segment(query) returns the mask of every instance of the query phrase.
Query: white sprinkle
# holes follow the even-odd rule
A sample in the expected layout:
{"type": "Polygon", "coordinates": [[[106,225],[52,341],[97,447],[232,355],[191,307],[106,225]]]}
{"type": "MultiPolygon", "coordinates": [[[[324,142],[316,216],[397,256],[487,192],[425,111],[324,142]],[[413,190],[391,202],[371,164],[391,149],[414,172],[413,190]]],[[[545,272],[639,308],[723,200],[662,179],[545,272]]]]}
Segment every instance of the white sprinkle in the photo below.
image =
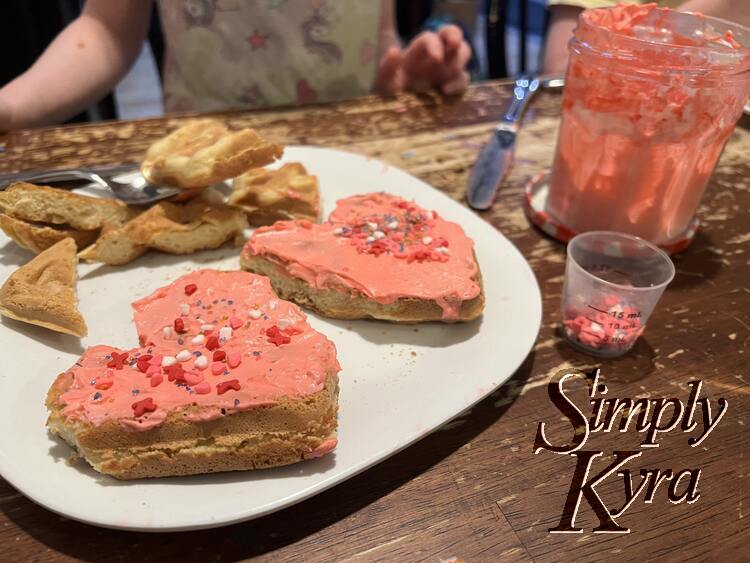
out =
{"type": "Polygon", "coordinates": [[[599,333],[603,332],[603,328],[602,327],[599,323],[593,322],[592,322],[590,327],[591,331],[595,333],[599,333]]]}
{"type": "Polygon", "coordinates": [[[194,363],[194,366],[198,369],[204,369],[208,367],[208,360],[206,356],[202,355],[197,357],[194,363]]]}
{"type": "Polygon", "coordinates": [[[174,332],[172,327],[170,326],[165,326],[163,329],[163,337],[166,339],[170,339],[174,336],[174,332]]]}
{"type": "Polygon", "coordinates": [[[377,230],[378,228],[378,224],[373,222],[368,222],[367,224],[370,230],[373,231],[377,230]]]}
{"type": "Polygon", "coordinates": [[[366,240],[367,243],[371,243],[375,241],[375,237],[371,236],[368,236],[366,240]]]}
{"type": "Polygon", "coordinates": [[[190,312],[190,308],[188,304],[186,303],[181,303],[179,307],[180,307],[180,312],[182,316],[188,316],[190,312]]]}
{"type": "Polygon", "coordinates": [[[168,367],[176,364],[177,362],[176,358],[172,356],[164,356],[161,363],[162,367],[168,367]]]}
{"type": "Polygon", "coordinates": [[[202,345],[205,341],[205,337],[203,334],[199,334],[192,339],[191,342],[194,345],[202,345]]]}
{"type": "Polygon", "coordinates": [[[434,217],[434,212],[430,211],[427,211],[424,215],[425,219],[428,220],[432,220],[434,217]]]}
{"type": "Polygon", "coordinates": [[[432,242],[432,237],[426,236],[424,238],[423,236],[422,243],[425,245],[430,245],[432,242]]]}
{"type": "Polygon", "coordinates": [[[385,236],[385,234],[381,231],[375,231],[373,234],[374,238],[380,240],[378,239],[383,239],[385,236]]]}
{"type": "Polygon", "coordinates": [[[276,301],[272,301],[269,303],[269,307],[271,310],[275,310],[277,306],[277,302],[276,301]]]}
{"type": "Polygon", "coordinates": [[[253,319],[257,320],[258,319],[262,316],[262,312],[257,309],[253,309],[249,311],[248,316],[253,319]]]}
{"type": "Polygon", "coordinates": [[[449,249],[446,247],[439,247],[435,249],[436,252],[444,254],[449,254],[449,249]]]}
{"type": "Polygon", "coordinates": [[[183,349],[176,355],[175,359],[180,362],[184,362],[188,360],[192,357],[191,353],[187,349],[183,349]]]}
{"type": "Polygon", "coordinates": [[[223,340],[227,340],[231,338],[232,336],[232,331],[231,327],[225,326],[226,327],[222,327],[219,331],[219,338],[223,340]]]}
{"type": "Polygon", "coordinates": [[[397,229],[399,225],[397,221],[396,222],[395,220],[389,223],[388,223],[387,227],[392,230],[397,229]]]}
{"type": "Polygon", "coordinates": [[[342,227],[338,227],[332,232],[336,235],[340,235],[343,233],[343,229],[342,227]]]}
{"type": "Polygon", "coordinates": [[[282,318],[280,319],[279,319],[277,324],[280,329],[284,329],[287,328],[293,324],[294,323],[290,319],[282,318]]]}
{"type": "Polygon", "coordinates": [[[205,325],[201,325],[201,331],[204,332],[208,332],[213,331],[214,327],[214,325],[212,324],[203,324],[205,325]]]}

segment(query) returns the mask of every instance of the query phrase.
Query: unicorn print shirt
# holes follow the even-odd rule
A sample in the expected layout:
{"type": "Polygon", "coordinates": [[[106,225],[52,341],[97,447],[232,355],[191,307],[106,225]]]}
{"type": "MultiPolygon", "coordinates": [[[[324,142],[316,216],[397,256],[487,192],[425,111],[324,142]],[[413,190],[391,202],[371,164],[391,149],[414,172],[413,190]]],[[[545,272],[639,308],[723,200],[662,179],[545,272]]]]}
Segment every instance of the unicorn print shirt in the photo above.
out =
{"type": "Polygon", "coordinates": [[[209,111],[232,107],[262,107],[334,100],[363,95],[372,90],[377,68],[381,2],[372,0],[160,0],[159,7],[166,43],[166,52],[163,84],[166,111],[209,111]]]}

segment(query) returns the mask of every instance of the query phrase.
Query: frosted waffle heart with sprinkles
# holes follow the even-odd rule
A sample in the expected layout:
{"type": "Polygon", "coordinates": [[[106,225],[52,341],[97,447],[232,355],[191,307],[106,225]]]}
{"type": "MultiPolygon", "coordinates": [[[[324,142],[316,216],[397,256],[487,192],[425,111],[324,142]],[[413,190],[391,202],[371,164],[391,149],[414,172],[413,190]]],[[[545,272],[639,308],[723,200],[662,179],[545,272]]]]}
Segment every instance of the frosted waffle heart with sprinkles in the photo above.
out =
{"type": "Polygon", "coordinates": [[[336,207],[324,224],[315,224],[305,221],[281,221],[255,231],[243,250],[241,262],[243,268],[270,276],[279,294],[334,318],[362,318],[369,317],[406,322],[472,320],[482,313],[483,301],[481,276],[474,252],[474,243],[458,224],[445,219],[435,212],[392,194],[381,192],[351,196],[338,201],[336,207]]]}
{"type": "Polygon", "coordinates": [[[187,275],[133,304],[135,322],[141,346],[130,350],[121,350],[107,346],[89,347],[68,373],[75,381],[60,398],[64,415],[96,425],[112,420],[132,429],[143,430],[157,426],[177,409],[188,422],[208,420],[250,408],[274,404],[283,397],[308,395],[323,389],[327,374],[339,371],[334,344],[310,327],[297,305],[279,299],[272,290],[267,278],[244,272],[221,272],[213,270],[200,270],[187,275]]]}

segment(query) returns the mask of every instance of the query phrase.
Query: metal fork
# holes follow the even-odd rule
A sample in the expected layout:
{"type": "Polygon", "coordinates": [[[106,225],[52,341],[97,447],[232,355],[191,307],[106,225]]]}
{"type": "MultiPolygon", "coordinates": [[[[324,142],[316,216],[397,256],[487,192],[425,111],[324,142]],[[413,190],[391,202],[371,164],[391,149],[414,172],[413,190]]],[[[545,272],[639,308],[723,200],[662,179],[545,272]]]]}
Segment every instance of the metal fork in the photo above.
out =
{"type": "Polygon", "coordinates": [[[148,204],[172,197],[182,192],[180,189],[166,186],[156,186],[147,182],[140,173],[138,164],[130,164],[97,170],[93,169],[71,169],[44,171],[31,171],[23,173],[8,174],[0,176],[0,184],[3,188],[9,183],[17,181],[54,183],[81,180],[113,193],[114,197],[127,204],[139,205],[148,204]]]}

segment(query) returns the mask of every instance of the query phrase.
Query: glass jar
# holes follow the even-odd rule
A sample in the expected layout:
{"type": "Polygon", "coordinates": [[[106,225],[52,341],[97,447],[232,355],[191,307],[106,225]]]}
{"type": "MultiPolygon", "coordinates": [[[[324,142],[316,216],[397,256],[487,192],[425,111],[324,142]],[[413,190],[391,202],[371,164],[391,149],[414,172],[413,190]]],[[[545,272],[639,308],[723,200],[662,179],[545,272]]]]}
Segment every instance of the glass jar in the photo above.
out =
{"type": "Polygon", "coordinates": [[[593,230],[612,230],[630,233],[664,246],[682,237],[691,222],[711,174],[750,94],[750,30],[718,19],[651,6],[627,5],[583,11],[570,46],[570,60],[564,89],[562,118],[546,209],[560,223],[577,233],[593,230]]]}

